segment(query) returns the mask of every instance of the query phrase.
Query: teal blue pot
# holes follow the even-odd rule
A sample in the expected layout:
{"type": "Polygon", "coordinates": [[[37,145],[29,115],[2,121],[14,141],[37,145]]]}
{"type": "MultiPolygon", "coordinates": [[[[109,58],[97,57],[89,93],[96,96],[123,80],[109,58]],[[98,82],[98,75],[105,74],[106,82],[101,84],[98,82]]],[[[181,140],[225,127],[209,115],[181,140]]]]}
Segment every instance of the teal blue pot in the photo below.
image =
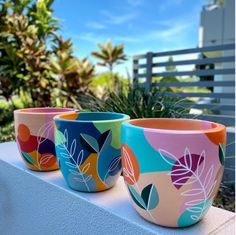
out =
{"type": "Polygon", "coordinates": [[[124,114],[107,112],[76,112],[71,114],[59,115],[54,118],[55,124],[55,136],[56,154],[60,164],[60,169],[69,187],[75,190],[89,192],[95,192],[105,190],[110,188],[114,185],[121,173],[121,159],[120,130],[122,122],[129,119],[129,116],[124,114]]]}

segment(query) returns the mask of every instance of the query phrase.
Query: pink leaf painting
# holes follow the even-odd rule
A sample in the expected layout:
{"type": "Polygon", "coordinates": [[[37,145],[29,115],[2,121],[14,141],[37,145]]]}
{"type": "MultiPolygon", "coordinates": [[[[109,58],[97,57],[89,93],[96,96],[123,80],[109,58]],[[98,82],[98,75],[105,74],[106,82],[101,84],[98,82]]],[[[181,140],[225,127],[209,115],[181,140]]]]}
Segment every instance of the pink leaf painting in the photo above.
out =
{"type": "Polygon", "coordinates": [[[186,151],[185,150],[185,155],[179,159],[179,161],[181,164],[178,163],[173,165],[171,173],[170,173],[172,181],[176,188],[178,189],[182,186],[187,183],[188,180],[192,177],[194,173],[197,169],[198,164],[200,165],[204,160],[204,158],[200,158],[200,155],[196,154],[191,154],[190,152],[186,151]],[[178,172],[182,172],[182,174],[176,174],[177,170],[178,172]],[[199,158],[200,160],[198,163],[199,158]],[[172,173],[173,171],[173,175],[172,173]]]}
{"type": "Polygon", "coordinates": [[[196,181],[199,177],[193,177],[191,181],[187,182],[191,177],[196,175],[195,171],[196,172],[202,174],[203,168],[199,170],[201,167],[200,165],[204,162],[205,158],[205,152],[203,151],[202,155],[190,153],[190,151],[187,147],[184,152],[184,156],[180,157],[179,159],[174,155],[162,149],[158,149],[161,156],[168,164],[172,165],[172,170],[167,174],[171,176],[171,179],[174,186],[178,189],[179,189],[184,185],[191,184],[196,181]],[[175,160],[174,164],[169,161],[168,158],[174,159],[175,160]]]}

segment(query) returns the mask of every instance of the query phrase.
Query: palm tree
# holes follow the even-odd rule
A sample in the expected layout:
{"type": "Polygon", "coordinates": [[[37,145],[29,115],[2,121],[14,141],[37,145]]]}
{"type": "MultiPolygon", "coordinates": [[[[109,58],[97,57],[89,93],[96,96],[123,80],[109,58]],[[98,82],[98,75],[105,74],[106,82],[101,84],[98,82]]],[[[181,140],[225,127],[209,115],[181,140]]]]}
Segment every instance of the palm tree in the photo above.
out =
{"type": "Polygon", "coordinates": [[[112,44],[109,40],[105,43],[104,47],[103,45],[99,43],[97,47],[101,50],[98,52],[92,52],[91,54],[96,58],[102,61],[100,62],[98,62],[97,65],[105,67],[107,67],[109,71],[112,81],[113,79],[114,89],[117,90],[118,83],[118,79],[113,73],[113,69],[114,65],[120,64],[124,62],[127,58],[125,54],[124,53],[124,45],[122,44],[114,46],[112,44]]]}

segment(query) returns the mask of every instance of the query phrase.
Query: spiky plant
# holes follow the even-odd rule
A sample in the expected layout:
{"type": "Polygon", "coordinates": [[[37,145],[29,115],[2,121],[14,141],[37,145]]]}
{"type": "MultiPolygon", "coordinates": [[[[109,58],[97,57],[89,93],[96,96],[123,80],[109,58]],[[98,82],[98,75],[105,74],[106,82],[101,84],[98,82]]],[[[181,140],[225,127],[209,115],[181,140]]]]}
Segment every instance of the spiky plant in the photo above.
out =
{"type": "Polygon", "coordinates": [[[140,118],[169,117],[178,118],[188,116],[189,110],[181,106],[182,99],[176,98],[171,98],[164,95],[166,94],[155,91],[147,92],[141,88],[133,88],[130,84],[126,92],[121,85],[118,92],[109,92],[105,97],[99,98],[95,94],[83,95],[79,96],[80,104],[82,108],[92,111],[109,111],[123,113],[128,114],[132,118],[140,118]]]}
{"type": "Polygon", "coordinates": [[[114,89],[117,91],[119,82],[117,76],[114,75],[113,70],[115,65],[123,63],[127,58],[125,54],[124,53],[124,46],[123,44],[117,45],[112,45],[111,41],[108,40],[105,44],[106,45],[103,45],[99,43],[98,45],[99,51],[95,51],[91,53],[94,57],[101,61],[96,64],[99,66],[107,67],[109,71],[110,75],[114,85],[114,89]]]}

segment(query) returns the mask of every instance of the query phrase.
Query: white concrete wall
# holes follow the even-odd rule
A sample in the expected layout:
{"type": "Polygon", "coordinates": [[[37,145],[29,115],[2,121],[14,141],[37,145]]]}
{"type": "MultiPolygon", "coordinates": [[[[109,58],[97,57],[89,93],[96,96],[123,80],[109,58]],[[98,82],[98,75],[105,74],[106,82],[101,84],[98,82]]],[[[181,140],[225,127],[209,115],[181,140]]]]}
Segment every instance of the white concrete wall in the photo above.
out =
{"type": "Polygon", "coordinates": [[[97,193],[86,193],[74,191],[67,186],[60,171],[44,172],[34,172],[26,168],[21,158],[16,145],[14,142],[0,144],[0,235],[72,235],[76,234],[83,235],[155,235],[194,235],[217,234],[235,234],[234,213],[217,208],[211,207],[206,216],[198,224],[186,228],[178,229],[168,228],[155,225],[148,222],[138,215],[134,208],[130,199],[122,177],[120,178],[115,186],[109,190],[97,193]]]}

